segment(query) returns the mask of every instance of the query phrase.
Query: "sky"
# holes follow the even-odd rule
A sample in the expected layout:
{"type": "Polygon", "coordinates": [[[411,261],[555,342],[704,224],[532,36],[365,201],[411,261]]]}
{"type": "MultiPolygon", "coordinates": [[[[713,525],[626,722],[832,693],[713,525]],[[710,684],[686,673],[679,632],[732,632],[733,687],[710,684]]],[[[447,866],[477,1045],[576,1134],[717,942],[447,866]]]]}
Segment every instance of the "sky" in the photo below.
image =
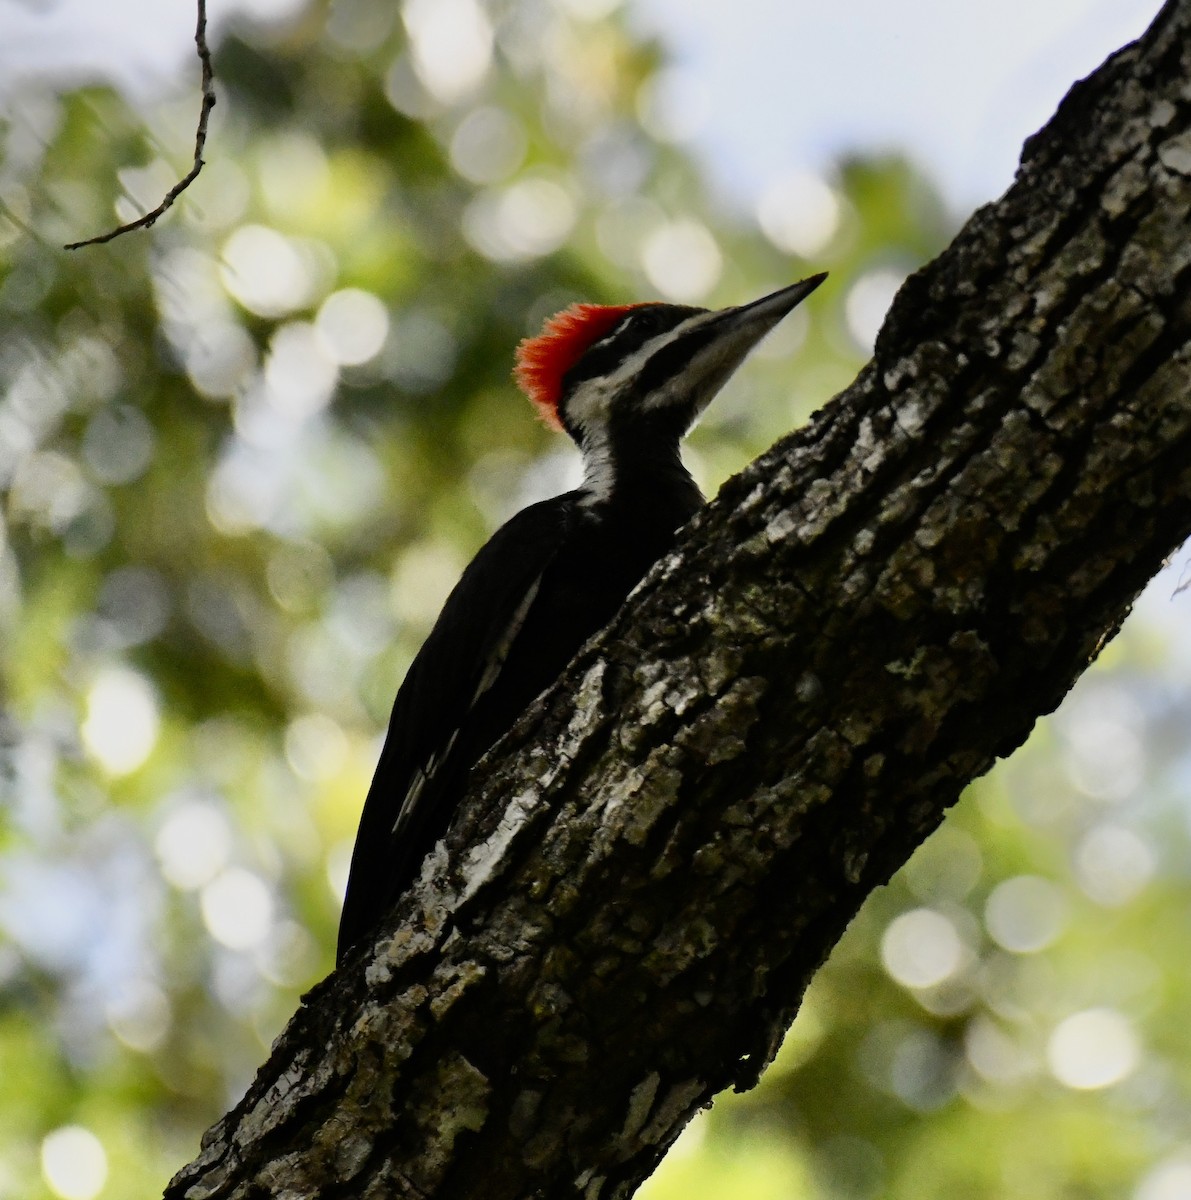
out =
{"type": "MultiPolygon", "coordinates": [[[[1011,181],[1022,141],[1046,120],[1072,82],[1095,68],[1113,50],[1140,34],[1161,6],[1155,0],[844,0],[627,0],[628,17],[639,29],[660,35],[670,49],[674,68],[667,78],[667,93],[679,105],[692,145],[704,155],[723,191],[747,207],[783,172],[826,169],[838,155],[856,150],[903,149],[929,171],[957,217],[1000,194],[1011,181]]],[[[193,0],[0,0],[0,82],[47,70],[115,81],[125,89],[146,97],[192,84],[193,0]]],[[[216,30],[236,12],[266,19],[290,12],[300,0],[208,0],[209,19],[216,30]]],[[[611,9],[616,0],[555,0],[573,10],[611,9]]]]}
{"type": "Polygon", "coordinates": [[[794,168],[821,168],[842,150],[905,148],[929,170],[958,214],[998,196],[1010,183],[1023,140],[1046,121],[1072,82],[1094,70],[1112,51],[1141,34],[1160,8],[1159,0],[888,0],[702,0],[638,0],[636,18],[665,38],[691,76],[700,80],[710,103],[699,141],[723,177],[747,194],[755,193],[784,162],[794,168]]]}

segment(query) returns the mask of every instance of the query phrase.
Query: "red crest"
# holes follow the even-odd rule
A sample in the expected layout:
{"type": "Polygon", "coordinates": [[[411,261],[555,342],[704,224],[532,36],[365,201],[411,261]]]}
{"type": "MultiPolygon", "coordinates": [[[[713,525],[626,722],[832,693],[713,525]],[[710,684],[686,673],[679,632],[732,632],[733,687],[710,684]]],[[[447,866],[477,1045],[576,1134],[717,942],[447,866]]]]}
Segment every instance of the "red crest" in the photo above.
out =
{"type": "Polygon", "coordinates": [[[558,412],[563,377],[589,347],[608,334],[635,305],[610,306],[576,303],[547,320],[540,335],[523,339],[517,348],[514,375],[517,384],[534,404],[542,420],[553,429],[559,430],[563,428],[558,412]]]}

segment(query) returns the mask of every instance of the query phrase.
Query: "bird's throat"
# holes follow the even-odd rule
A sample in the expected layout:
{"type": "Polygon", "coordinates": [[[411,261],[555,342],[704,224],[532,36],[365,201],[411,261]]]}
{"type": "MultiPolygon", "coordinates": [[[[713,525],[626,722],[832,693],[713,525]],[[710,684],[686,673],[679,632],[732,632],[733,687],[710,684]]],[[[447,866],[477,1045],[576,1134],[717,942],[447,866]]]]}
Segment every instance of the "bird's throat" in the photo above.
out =
{"type": "Polygon", "coordinates": [[[603,434],[599,437],[586,439],[582,448],[584,471],[581,502],[588,508],[637,508],[645,520],[657,510],[675,511],[683,514],[682,522],[702,504],[703,496],[682,461],[679,438],[610,437],[603,434]]]}

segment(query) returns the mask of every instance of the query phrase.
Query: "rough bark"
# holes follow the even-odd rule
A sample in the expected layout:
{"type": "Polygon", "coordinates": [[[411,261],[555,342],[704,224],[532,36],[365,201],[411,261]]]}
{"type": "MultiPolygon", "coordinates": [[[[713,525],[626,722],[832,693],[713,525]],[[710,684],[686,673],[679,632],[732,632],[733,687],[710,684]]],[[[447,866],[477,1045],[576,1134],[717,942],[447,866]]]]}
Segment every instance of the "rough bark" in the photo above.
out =
{"type": "Polygon", "coordinates": [[[910,280],[897,299],[870,364],[850,389],[729,484],[605,633],[582,652],[562,681],[485,762],[449,846],[375,946],[309,995],[241,1105],[208,1133],[201,1156],[172,1181],[166,1197],[627,1197],[693,1113],[724,1086],[749,1087],[772,1055],[813,973],[868,893],[898,868],[971,779],[1018,745],[1112,636],[1140,588],[1191,531],[1191,0],[1171,0],[1146,36],[1074,88],[1050,125],[1027,145],[1017,183],[1001,201],[978,212],[946,253],[910,280]]]}

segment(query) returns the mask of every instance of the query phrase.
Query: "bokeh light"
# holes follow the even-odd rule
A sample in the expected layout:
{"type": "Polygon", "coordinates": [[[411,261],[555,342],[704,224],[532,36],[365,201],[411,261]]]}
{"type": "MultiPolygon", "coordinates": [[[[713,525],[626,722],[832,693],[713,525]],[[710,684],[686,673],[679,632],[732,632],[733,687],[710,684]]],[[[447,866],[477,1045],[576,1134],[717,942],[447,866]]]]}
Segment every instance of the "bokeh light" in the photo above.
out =
{"type": "Polygon", "coordinates": [[[117,405],[103,409],[93,417],[87,426],[82,445],[83,456],[93,476],[103,484],[127,484],[140,476],[149,464],[154,450],[154,437],[151,425],[141,412],[131,406],[117,405]]]}
{"type": "Polygon", "coordinates": [[[642,250],[642,262],[649,281],[665,299],[685,303],[704,301],[719,280],[723,265],[722,254],[714,236],[704,224],[692,218],[683,218],[657,228],[645,238],[642,250]]]}
{"type": "Polygon", "coordinates": [[[1191,1195],[1191,1151],[1185,1151],[1158,1164],[1144,1176],[1133,1194],[1133,1200],[1184,1200],[1191,1195]]]}
{"type": "Polygon", "coordinates": [[[570,234],[577,217],[577,207],[569,189],[557,180],[545,177],[532,177],[520,180],[502,189],[481,193],[469,207],[464,217],[463,232],[477,251],[495,262],[517,262],[541,257],[559,248],[570,234]]]}
{"type": "Polygon", "coordinates": [[[1080,885],[1089,897],[1107,907],[1117,907],[1126,904],[1140,893],[1150,881],[1156,869],[1155,854],[1146,841],[1133,829],[1105,822],[1089,830],[1076,848],[1075,865],[1080,885]]]}
{"type": "Polygon", "coordinates": [[[264,369],[267,402],[280,414],[294,421],[302,421],[318,413],[331,402],[338,380],[338,369],[327,340],[322,339],[314,324],[295,321],[279,326],[273,334],[264,369]]]}
{"type": "Polygon", "coordinates": [[[943,982],[960,970],[967,956],[964,944],[953,922],[945,914],[926,908],[918,908],[902,914],[891,923],[882,939],[881,957],[890,976],[905,987],[928,988],[943,982]]]}
{"type": "Polygon", "coordinates": [[[130,978],[121,982],[117,994],[105,1005],[105,1016],[112,1031],[123,1044],[140,1053],[151,1054],[160,1047],[169,1031],[171,1020],[171,1011],[168,996],[158,983],[144,978],[130,978]]]}
{"type": "Polygon", "coordinates": [[[1109,1008],[1098,1008],[1076,1013],[1062,1021],[1053,1032],[1047,1045],[1047,1058],[1054,1077],[1070,1088],[1084,1090],[1104,1088],[1121,1081],[1135,1070],[1140,1059],[1140,1045],[1131,1024],[1123,1014],[1109,1008]]]}
{"type": "Polygon", "coordinates": [[[451,162],[456,171],[471,182],[481,184],[499,183],[511,176],[522,164],[528,148],[528,138],[524,126],[510,113],[496,105],[484,105],[469,112],[456,128],[450,143],[451,162]]]}
{"type": "Polygon", "coordinates": [[[197,889],[209,882],[227,864],[232,848],[232,832],[227,817],[212,800],[188,799],[174,807],[158,832],[154,843],[163,876],[174,886],[183,890],[197,889]]]}
{"type": "Polygon", "coordinates": [[[421,82],[434,97],[444,104],[452,104],[464,99],[478,88],[488,71],[493,53],[493,29],[485,10],[474,0],[405,0],[402,9],[403,18],[410,37],[413,65],[421,82]]]}
{"type": "Polygon", "coordinates": [[[125,668],[108,668],[99,674],[88,692],[85,718],[81,727],[82,739],[89,753],[112,775],[126,775],[140,767],[148,757],[156,742],[160,723],[157,702],[152,686],[141,674],[125,668]]]}
{"type": "Polygon", "coordinates": [[[991,893],[985,907],[985,922],[992,938],[1005,949],[1017,953],[1037,953],[1052,944],[1062,931],[1066,918],[1067,905],[1061,888],[1047,880],[1036,876],[1022,875],[1003,881],[991,893]]]}
{"type": "Polygon", "coordinates": [[[1071,705],[1060,727],[1065,741],[1065,766],[1073,783],[1080,791],[1097,800],[1113,803],[1126,799],[1139,787],[1144,775],[1144,757],[1140,734],[1145,717],[1134,698],[1119,689],[1099,688],[1088,692],[1079,703],[1071,705]]]}
{"type": "Polygon", "coordinates": [[[378,354],[383,346],[389,330],[388,313],[382,301],[372,293],[361,289],[349,288],[335,292],[324,301],[317,314],[315,327],[324,340],[333,361],[339,365],[355,366],[367,362],[378,354]]]}
{"type": "Polygon", "coordinates": [[[41,1144],[41,1164],[43,1177],[50,1190],[62,1200],[92,1200],[104,1189],[108,1172],[107,1156],[102,1143],[90,1130],[78,1125],[67,1125],[59,1128],[46,1135],[41,1144]]]}
{"type": "Polygon", "coordinates": [[[705,85],[693,72],[672,66],[653,75],[639,91],[637,97],[637,111],[642,127],[652,136],[661,141],[676,143],[688,142],[696,136],[705,123],[711,107],[711,98],[705,85]]]}
{"type": "Polygon", "coordinates": [[[201,905],[203,920],[209,932],[217,941],[233,950],[247,950],[262,945],[271,931],[274,912],[273,898],[268,886],[257,874],[240,867],[229,867],[221,872],[201,889],[201,905]]]}
{"type": "Polygon", "coordinates": [[[825,253],[840,229],[842,218],[841,201],[831,186],[819,176],[807,171],[788,173],[773,181],[762,194],[758,203],[757,216],[762,230],[774,245],[783,251],[813,260],[825,253]]]}
{"type": "Polygon", "coordinates": [[[1021,1040],[990,1017],[982,1015],[970,1022],[965,1031],[964,1042],[966,1055],[970,1064],[983,1079],[998,1088],[1007,1088],[1025,1083],[1035,1071],[1036,1066],[1032,1056],[1021,1040]]]}
{"type": "Polygon", "coordinates": [[[223,248],[221,277],[228,292],[251,313],[264,317],[279,317],[308,307],[316,297],[320,275],[311,254],[278,231],[261,225],[249,224],[239,228],[229,237],[223,248]]]}
{"type": "Polygon", "coordinates": [[[313,782],[325,781],[333,778],[345,766],[349,750],[348,740],[343,730],[335,721],[323,714],[307,714],[297,718],[290,723],[285,735],[286,759],[297,775],[313,782]]]}
{"type": "Polygon", "coordinates": [[[865,353],[871,353],[876,337],[896,293],[904,280],[904,273],[890,268],[877,268],[863,274],[853,282],[848,291],[845,303],[846,326],[858,349],[865,353]]]}

